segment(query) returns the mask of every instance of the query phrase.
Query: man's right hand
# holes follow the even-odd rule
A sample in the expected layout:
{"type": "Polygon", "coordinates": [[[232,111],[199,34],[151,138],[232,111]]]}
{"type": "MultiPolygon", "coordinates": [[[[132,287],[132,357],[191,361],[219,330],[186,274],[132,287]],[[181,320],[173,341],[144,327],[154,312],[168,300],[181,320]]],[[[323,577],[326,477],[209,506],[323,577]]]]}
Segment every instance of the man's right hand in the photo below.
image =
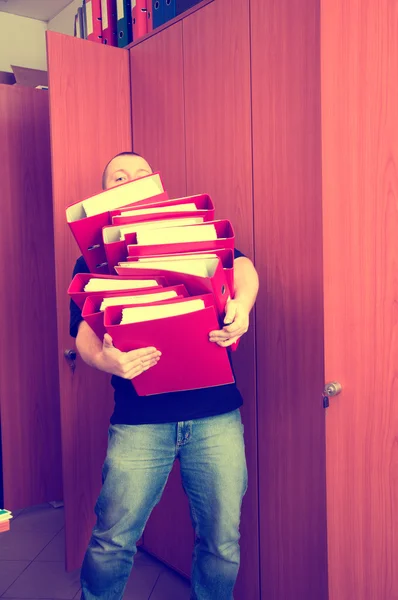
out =
{"type": "Polygon", "coordinates": [[[98,367],[102,370],[113,375],[126,379],[133,379],[156,364],[160,360],[161,353],[155,349],[157,348],[151,347],[134,350],[127,352],[123,352],[114,347],[112,338],[109,334],[105,334],[100,354],[96,362],[98,367]]]}

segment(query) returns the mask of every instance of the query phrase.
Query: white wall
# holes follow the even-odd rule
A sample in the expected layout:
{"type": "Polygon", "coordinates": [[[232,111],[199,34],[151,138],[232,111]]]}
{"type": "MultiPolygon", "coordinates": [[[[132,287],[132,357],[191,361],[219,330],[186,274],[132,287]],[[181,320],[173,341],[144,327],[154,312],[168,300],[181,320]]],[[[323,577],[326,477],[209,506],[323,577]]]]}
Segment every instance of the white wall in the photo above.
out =
{"type": "Polygon", "coordinates": [[[0,71],[12,72],[10,65],[14,65],[43,70],[47,70],[45,32],[48,25],[44,22],[3,12],[0,12],[0,71]]]}
{"type": "Polygon", "coordinates": [[[82,0],[75,0],[52,19],[48,23],[48,28],[49,30],[70,35],[73,35],[74,31],[74,18],[76,13],[78,9],[82,4],[82,0]]]}

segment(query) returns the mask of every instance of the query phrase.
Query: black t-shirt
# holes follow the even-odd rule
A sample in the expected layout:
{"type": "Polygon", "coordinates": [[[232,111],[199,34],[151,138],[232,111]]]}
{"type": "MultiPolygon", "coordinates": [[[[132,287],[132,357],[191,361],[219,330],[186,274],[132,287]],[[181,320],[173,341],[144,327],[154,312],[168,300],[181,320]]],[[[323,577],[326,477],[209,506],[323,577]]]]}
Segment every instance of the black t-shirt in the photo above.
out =
{"type": "MultiPolygon", "coordinates": [[[[239,408],[242,404],[242,397],[235,383],[216,387],[153,395],[144,397],[139,397],[130,381],[116,376],[112,376],[111,382],[114,389],[115,407],[111,420],[111,424],[147,424],[185,421],[223,414],[239,408]]],[[[70,305],[70,335],[76,338],[79,325],[82,320],[81,311],[72,299],[70,305]]],[[[73,273],[73,277],[78,273],[88,273],[89,270],[83,256],[77,260],[73,273]]],[[[235,259],[245,255],[235,249],[235,259]]]]}

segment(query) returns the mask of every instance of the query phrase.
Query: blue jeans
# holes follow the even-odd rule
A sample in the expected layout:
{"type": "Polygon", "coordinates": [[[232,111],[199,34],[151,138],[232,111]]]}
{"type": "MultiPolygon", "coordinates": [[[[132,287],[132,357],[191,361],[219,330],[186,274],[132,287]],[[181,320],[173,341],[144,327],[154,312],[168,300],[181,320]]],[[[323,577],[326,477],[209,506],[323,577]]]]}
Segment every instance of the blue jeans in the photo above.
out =
{"type": "Polygon", "coordinates": [[[138,540],[153,509],[160,499],[175,459],[179,457],[183,485],[189,499],[192,519],[196,534],[192,573],[192,597],[196,600],[231,600],[240,562],[239,525],[242,499],[247,487],[247,473],[240,410],[222,415],[185,422],[149,425],[110,425],[108,449],[103,471],[103,486],[95,508],[97,520],[83,564],[81,573],[82,599],[121,600],[131,570],[138,540]]]}

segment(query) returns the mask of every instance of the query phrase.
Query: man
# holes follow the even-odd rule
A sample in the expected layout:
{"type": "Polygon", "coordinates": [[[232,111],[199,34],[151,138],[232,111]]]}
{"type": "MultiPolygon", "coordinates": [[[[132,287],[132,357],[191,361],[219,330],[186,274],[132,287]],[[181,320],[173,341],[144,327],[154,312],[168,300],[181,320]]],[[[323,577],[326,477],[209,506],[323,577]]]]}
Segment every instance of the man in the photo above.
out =
{"type": "MultiPolygon", "coordinates": [[[[243,401],[235,384],[139,398],[130,382],[145,370],[153,368],[162,357],[156,348],[145,348],[124,353],[115,348],[109,335],[101,342],[83,320],[76,304],[71,302],[71,335],[75,337],[78,351],[87,364],[113,375],[112,382],[115,392],[115,409],[111,418],[107,454],[103,470],[103,486],[95,508],[97,520],[82,568],[81,579],[83,599],[121,600],[132,567],[136,546],[153,508],[159,501],[175,459],[179,458],[183,484],[189,500],[196,536],[192,573],[192,598],[196,600],[231,600],[239,566],[239,524],[242,499],[247,488],[247,475],[242,427],[239,408],[243,401]]],[[[258,289],[258,278],[252,262],[235,250],[235,298],[227,303],[224,329],[208,333],[210,341],[227,348],[248,330],[249,314],[254,304],[258,289]]],[[[103,175],[103,188],[108,189],[151,173],[151,168],[145,159],[134,153],[121,153],[108,162],[103,175]]],[[[76,263],[74,274],[89,271],[82,256],[76,263]]]]}

